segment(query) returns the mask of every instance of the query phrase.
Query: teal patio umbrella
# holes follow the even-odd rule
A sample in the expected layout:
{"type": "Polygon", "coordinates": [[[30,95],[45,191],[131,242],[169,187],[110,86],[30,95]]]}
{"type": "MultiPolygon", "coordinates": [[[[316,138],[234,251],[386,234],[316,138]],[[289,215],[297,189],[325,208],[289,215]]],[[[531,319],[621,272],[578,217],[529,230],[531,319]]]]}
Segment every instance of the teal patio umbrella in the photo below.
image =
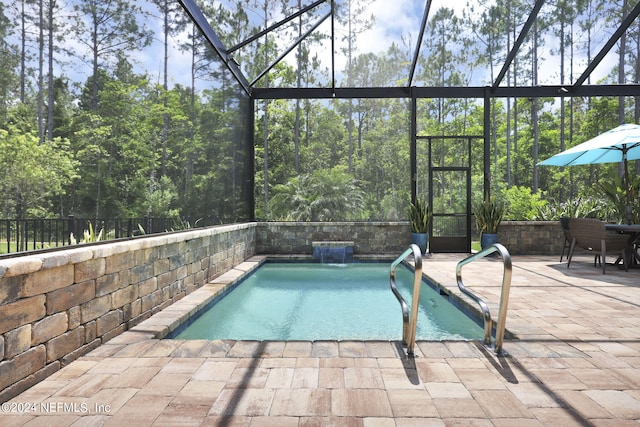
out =
{"type": "Polygon", "coordinates": [[[627,204],[630,204],[628,161],[633,160],[640,159],[640,125],[634,124],[623,124],[576,146],[555,155],[543,161],[538,163],[539,165],[562,166],[583,165],[590,164],[622,162],[624,165],[624,180],[626,188],[627,204]]]}
{"type": "Polygon", "coordinates": [[[539,165],[564,166],[603,163],[622,162],[626,163],[629,160],[633,160],[640,159],[640,125],[632,124],[623,124],[578,145],[555,155],[539,163],[539,165]]]}

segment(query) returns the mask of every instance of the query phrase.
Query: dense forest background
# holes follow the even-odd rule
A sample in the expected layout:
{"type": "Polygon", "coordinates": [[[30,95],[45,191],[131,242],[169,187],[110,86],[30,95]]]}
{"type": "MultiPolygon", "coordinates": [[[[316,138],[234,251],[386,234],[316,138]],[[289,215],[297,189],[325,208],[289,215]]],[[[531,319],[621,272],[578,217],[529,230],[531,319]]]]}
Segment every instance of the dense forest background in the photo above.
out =
{"type": "MultiPolygon", "coordinates": [[[[0,4],[0,188],[0,218],[63,217],[67,215],[101,218],[185,216],[216,217],[221,223],[250,219],[253,198],[258,219],[317,220],[390,220],[406,218],[411,183],[409,173],[410,101],[405,99],[279,100],[251,102],[175,1],[158,0],[138,2],[86,0],[22,0],[0,4]]],[[[640,102],[633,97],[541,98],[491,100],[491,149],[492,191],[507,204],[507,219],[551,219],[578,209],[612,219],[620,219],[600,184],[620,175],[620,164],[558,168],[536,167],[537,162],[620,124],[640,122],[640,102]]],[[[389,37],[390,44],[374,52],[364,49],[366,39],[385,16],[375,14],[368,0],[336,1],[336,70],[327,62],[328,20],[279,62],[278,57],[327,13],[328,2],[232,53],[254,87],[330,87],[333,76],[340,87],[406,86],[419,26],[389,37]]],[[[479,0],[457,10],[441,7],[431,12],[412,86],[488,85],[493,82],[531,9],[533,1],[479,0]]],[[[572,84],[636,3],[628,0],[548,0],[504,80],[504,85],[572,84]]],[[[232,47],[306,5],[299,0],[197,1],[225,46],[232,47]]],[[[471,99],[421,99],[418,104],[418,134],[433,136],[483,135],[483,101],[471,99]]],[[[637,84],[640,80],[640,22],[635,22],[600,66],[597,83],[637,84]]],[[[472,142],[473,198],[482,198],[482,139],[472,142]]],[[[439,165],[456,166],[465,160],[447,139],[440,140],[439,165]]],[[[426,191],[427,147],[418,146],[418,190],[422,198],[426,191]]],[[[461,202],[453,199],[436,201],[443,206],[461,202]]],[[[638,180],[640,165],[633,164],[634,181],[638,180]]],[[[416,2],[417,22],[424,2],[416,2]]]]}

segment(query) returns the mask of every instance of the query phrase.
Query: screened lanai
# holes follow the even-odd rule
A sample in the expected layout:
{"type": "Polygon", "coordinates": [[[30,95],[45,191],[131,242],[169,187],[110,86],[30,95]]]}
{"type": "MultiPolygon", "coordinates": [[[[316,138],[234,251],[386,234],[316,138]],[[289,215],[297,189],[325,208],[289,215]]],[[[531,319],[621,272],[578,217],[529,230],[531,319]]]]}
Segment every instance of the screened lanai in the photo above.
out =
{"type": "MultiPolygon", "coordinates": [[[[548,206],[543,219],[553,219],[558,205],[594,196],[583,192],[617,171],[618,164],[569,168],[539,167],[538,162],[622,123],[639,122],[640,30],[638,18],[638,1],[478,1],[460,2],[401,0],[396,2],[353,0],[227,0],[221,1],[52,3],[39,22],[36,6],[2,8],[4,48],[0,49],[8,74],[0,82],[2,99],[0,121],[15,147],[28,147],[19,141],[25,132],[36,147],[68,155],[64,159],[29,148],[0,158],[10,180],[3,181],[2,217],[113,218],[172,217],[191,218],[186,225],[207,225],[251,220],[286,221],[405,221],[410,200],[425,198],[433,205],[435,221],[468,223],[470,207],[488,193],[510,200],[525,198],[548,206]],[[54,176],[40,177],[40,185],[29,185],[34,179],[28,160],[18,165],[10,159],[36,157],[58,162],[45,169],[54,176]],[[20,32],[23,23],[42,27],[42,32],[20,32]]],[[[512,209],[508,219],[532,219],[532,209],[512,209]]]]}
{"type": "Polygon", "coordinates": [[[408,201],[426,197],[434,209],[433,229],[466,229],[470,233],[472,203],[487,194],[516,186],[563,199],[578,193],[583,182],[536,165],[539,161],[579,141],[586,133],[602,131],[619,123],[638,121],[640,59],[631,46],[640,46],[637,17],[640,12],[640,3],[626,1],[621,7],[604,2],[476,2],[456,6],[438,1],[373,2],[320,0],[315,2],[247,3],[243,10],[234,10],[234,2],[221,2],[215,9],[190,0],[180,2],[223,63],[226,75],[232,76],[238,96],[246,97],[255,132],[247,132],[256,162],[249,181],[254,190],[249,209],[252,219],[319,220],[403,220],[408,201]],[[313,192],[324,192],[327,204],[313,211],[313,192]],[[592,100],[609,100],[609,107],[596,111],[592,100]],[[234,32],[232,20],[245,21],[245,26],[234,32]],[[550,189],[548,183],[562,181],[561,188],[550,189]]]}
{"type": "MultiPolygon", "coordinates": [[[[454,216],[469,226],[469,207],[487,192],[507,200],[541,199],[549,206],[547,219],[557,219],[562,203],[593,196],[598,183],[620,173],[618,164],[569,168],[541,168],[537,162],[624,122],[640,122],[640,29],[638,1],[464,1],[313,0],[135,1],[70,0],[66,2],[20,2],[0,6],[0,54],[5,66],[0,76],[0,161],[3,217],[20,213],[97,218],[135,215],[213,217],[212,223],[225,225],[69,248],[0,260],[2,310],[0,346],[0,401],[13,401],[1,418],[15,425],[100,423],[169,424],[393,425],[441,422],[445,424],[621,424],[638,422],[638,270],[595,269],[593,254],[580,254],[570,268],[557,258],[562,240],[556,221],[514,222],[503,227],[554,230],[530,245],[502,240],[516,261],[507,328],[514,336],[506,348],[509,357],[495,357],[477,342],[421,342],[417,360],[399,359],[400,341],[250,341],[157,339],[236,284],[240,276],[272,258],[307,260],[315,240],[336,240],[334,230],[371,247],[357,255],[396,256],[408,242],[407,206],[412,199],[425,198],[435,207],[434,227],[449,231],[454,216]],[[25,84],[6,78],[9,69],[19,75],[21,55],[7,55],[7,46],[36,48],[25,59],[25,84]],[[51,178],[67,153],[73,153],[73,171],[63,183],[51,178]],[[27,24],[40,15],[41,32],[24,32],[24,43],[17,43],[21,13],[27,24]],[[26,177],[40,186],[10,186],[31,169],[40,172],[26,177]],[[14,25],[7,32],[5,14],[14,25]],[[44,15],[57,23],[46,27],[44,15]]],[[[433,253],[428,274],[445,300],[456,293],[453,273],[470,251],[463,255],[433,253]]],[[[483,296],[496,296],[503,263],[488,261],[469,266],[473,289],[483,296]]],[[[507,219],[526,218],[513,203],[507,219]]]]}

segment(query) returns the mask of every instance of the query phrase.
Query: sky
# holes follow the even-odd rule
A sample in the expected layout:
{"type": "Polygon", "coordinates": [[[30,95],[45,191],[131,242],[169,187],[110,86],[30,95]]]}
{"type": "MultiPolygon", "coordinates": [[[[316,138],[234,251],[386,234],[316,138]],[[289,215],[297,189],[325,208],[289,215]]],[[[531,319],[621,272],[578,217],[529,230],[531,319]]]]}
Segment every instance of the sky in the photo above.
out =
{"type": "MultiPolygon", "coordinates": [[[[409,51],[407,62],[411,63],[427,0],[368,0],[366,16],[373,14],[376,22],[368,30],[357,37],[357,53],[379,53],[384,51],[394,42],[401,46],[403,38],[408,45],[405,49],[409,51]]],[[[559,56],[551,54],[550,49],[555,48],[556,42],[549,37],[540,48],[540,57],[545,59],[539,62],[539,84],[560,84],[559,75],[559,56]]],[[[478,11],[484,9],[477,5],[479,0],[431,0],[430,18],[442,7],[452,8],[458,17],[462,17],[465,9],[472,5],[478,11]]],[[[618,60],[614,48],[591,76],[594,83],[605,76],[613,67],[618,60]]],[[[489,66],[483,68],[476,68],[471,76],[473,85],[486,85],[492,81],[489,66]]],[[[346,57],[340,53],[340,41],[336,40],[335,65],[338,81],[342,70],[346,69],[346,57]]],[[[587,66],[587,57],[576,52],[573,80],[577,79],[587,66]]],[[[331,44],[327,40],[322,48],[316,51],[328,69],[331,65],[331,44]]],[[[600,47],[610,36],[614,28],[604,28],[605,33],[596,34],[597,40],[592,48],[592,56],[596,53],[600,47]]],[[[327,19],[317,30],[328,36],[331,32],[331,20],[327,19]]],[[[554,14],[553,5],[545,4],[540,14],[554,14]]],[[[336,22],[336,39],[345,33],[345,29],[336,22]]],[[[295,66],[295,50],[284,60],[295,66]]],[[[290,46],[292,41],[282,41],[282,51],[290,46]]],[[[497,74],[503,64],[499,61],[493,71],[497,74]]],[[[528,14],[520,18],[522,25],[527,20],[528,14]]],[[[322,14],[326,13],[327,7],[323,5],[317,8],[323,9],[322,14]]],[[[422,47],[420,52],[423,57],[427,53],[422,47]]],[[[303,4],[310,4],[311,0],[303,1],[303,4]]],[[[576,34],[577,37],[584,39],[584,35],[576,34]]],[[[345,0],[335,0],[339,5],[345,0]]],[[[567,78],[564,83],[568,83],[572,79],[567,78]]],[[[506,57],[506,49],[501,54],[506,57]]],[[[529,47],[523,46],[523,51],[529,47]]]]}
{"type": "MultiPolygon", "coordinates": [[[[372,14],[376,17],[375,24],[364,33],[358,36],[358,53],[379,53],[387,49],[394,40],[400,45],[403,36],[409,40],[409,50],[413,53],[427,0],[368,0],[367,15],[372,14]]],[[[171,41],[174,46],[171,53],[172,58],[171,83],[178,83],[189,85],[190,65],[190,56],[174,47],[179,40],[175,38],[171,41]]],[[[136,55],[140,67],[146,69],[152,79],[160,79],[161,71],[162,46],[157,39],[153,47],[136,55]]],[[[547,58],[540,66],[541,84],[556,84],[559,66],[557,57],[547,53],[543,55],[547,58]]],[[[442,7],[452,8],[460,17],[468,4],[477,3],[477,0],[432,0],[430,16],[434,15],[437,10],[442,7]]],[[[594,81],[601,77],[612,68],[616,60],[615,48],[594,72],[594,81]]],[[[485,85],[489,80],[488,69],[474,72],[475,84],[485,85]]],[[[327,67],[331,65],[331,51],[329,43],[320,52],[327,67]]],[[[337,74],[346,66],[346,58],[337,52],[335,57],[337,74]]],[[[330,18],[316,30],[330,35],[330,18]]],[[[586,58],[582,58],[576,72],[575,79],[586,66],[586,58]]],[[[161,36],[160,22],[154,24],[157,38],[161,36]]],[[[548,41],[543,49],[548,49],[554,42],[548,41]]],[[[291,53],[287,60],[292,62],[295,53],[291,53]]],[[[283,42],[283,49],[289,46],[291,42],[283,42]]],[[[312,0],[303,0],[302,4],[310,4],[312,0]]],[[[326,11],[326,4],[318,8],[324,8],[323,15],[326,11]]],[[[606,40],[607,37],[601,35],[601,39],[606,40]]],[[[250,81],[255,76],[247,76],[250,81]]],[[[426,54],[422,48],[421,55],[426,54]]],[[[343,0],[335,0],[340,4],[343,0]]],[[[72,39],[66,42],[73,43],[72,39]]]]}
{"type": "MultiPolygon", "coordinates": [[[[410,35],[412,53],[415,48],[427,0],[371,0],[369,9],[377,18],[374,26],[360,37],[358,48],[361,53],[370,52],[378,53],[384,50],[389,46],[391,41],[400,41],[402,34],[410,35]]],[[[546,59],[540,62],[539,71],[540,84],[559,84],[559,71],[560,67],[558,54],[552,56],[549,50],[556,47],[554,41],[548,39],[541,47],[541,56],[546,59]]],[[[430,18],[442,7],[453,9],[458,17],[462,17],[464,10],[471,6],[477,11],[482,9],[478,4],[478,0],[432,0],[429,14],[430,18]]],[[[617,62],[617,56],[614,48],[592,74],[593,82],[604,77],[617,62]]],[[[587,58],[578,54],[576,58],[576,64],[574,68],[574,80],[583,72],[587,65],[587,58]]],[[[610,36],[615,28],[610,28],[607,34],[595,34],[601,42],[594,45],[592,55],[596,53],[600,47],[610,36]]],[[[491,81],[488,68],[485,72],[476,72],[476,83],[483,81],[491,81]]],[[[553,13],[553,11],[543,9],[553,7],[546,3],[539,15],[545,13],[553,13]]],[[[521,20],[523,25],[528,16],[523,16],[521,20]]],[[[585,35],[576,34],[576,38],[583,37],[585,35]]],[[[503,63],[499,63],[497,72],[503,63]]],[[[420,54],[425,55],[424,48],[420,54]]]]}
{"type": "MultiPolygon", "coordinates": [[[[357,53],[380,53],[386,50],[394,41],[401,46],[403,37],[410,42],[410,52],[414,50],[423,17],[426,4],[426,0],[369,0],[367,8],[366,17],[373,15],[375,21],[370,29],[357,37],[357,53]]],[[[430,17],[438,9],[445,6],[454,10],[458,16],[462,16],[462,12],[467,2],[463,0],[431,0],[430,17]]],[[[336,52],[335,60],[337,70],[346,69],[346,58],[336,52]]],[[[331,49],[329,43],[326,43],[323,54],[325,64],[331,64],[331,49]]],[[[326,34],[330,34],[330,22],[329,20],[318,29],[326,34]]],[[[339,36],[342,32],[340,26],[336,24],[336,32],[339,36]]],[[[470,0],[471,4],[477,0],[470,0]]],[[[335,1],[342,4],[340,0],[335,1]]]]}
{"type": "MultiPolygon", "coordinates": [[[[371,51],[373,52],[389,45],[389,39],[398,40],[401,33],[412,33],[414,46],[420,28],[426,4],[426,1],[414,0],[393,0],[393,7],[389,7],[389,0],[373,0],[370,5],[370,9],[378,19],[377,19],[375,27],[371,29],[368,35],[362,42],[361,50],[366,51],[371,51]]],[[[454,10],[458,16],[461,16],[466,4],[465,0],[432,0],[429,15],[432,16],[434,12],[443,7],[447,7],[454,10]]]]}

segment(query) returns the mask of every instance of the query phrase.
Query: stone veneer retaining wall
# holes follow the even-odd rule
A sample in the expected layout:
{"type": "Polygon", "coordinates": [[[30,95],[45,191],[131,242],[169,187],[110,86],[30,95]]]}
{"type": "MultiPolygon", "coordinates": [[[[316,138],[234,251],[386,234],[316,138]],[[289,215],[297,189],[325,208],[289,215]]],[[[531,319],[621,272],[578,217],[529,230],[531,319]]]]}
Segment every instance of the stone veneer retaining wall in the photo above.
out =
{"type": "Polygon", "coordinates": [[[326,222],[262,222],[258,224],[256,235],[256,254],[313,254],[312,241],[354,241],[354,254],[359,255],[382,254],[398,255],[406,249],[411,242],[409,222],[342,222],[338,223],[326,222]]]}
{"type": "MultiPolygon", "coordinates": [[[[395,256],[405,250],[410,242],[409,222],[366,222],[320,223],[265,222],[214,227],[129,240],[76,247],[71,249],[0,260],[0,402],[6,401],[59,369],[66,364],[140,322],[255,254],[312,254],[312,241],[353,241],[355,255],[387,254],[395,256]]],[[[512,254],[560,254],[563,238],[557,222],[503,222],[500,229],[500,240],[512,254]]]]}
{"type": "Polygon", "coordinates": [[[0,402],[4,402],[56,371],[66,364],[135,325],[253,255],[255,248],[255,223],[205,228],[123,241],[76,247],[72,249],[0,260],[0,402]]]}
{"type": "Polygon", "coordinates": [[[559,258],[564,242],[564,235],[561,229],[558,221],[503,221],[499,229],[499,242],[505,246],[511,255],[557,255],[559,258]]]}
{"type": "MultiPolygon", "coordinates": [[[[410,233],[410,226],[408,222],[343,222],[339,223],[321,222],[316,223],[302,222],[267,222],[258,224],[256,239],[256,254],[312,254],[312,241],[354,241],[354,255],[382,254],[397,255],[403,252],[411,242],[410,233]]],[[[557,221],[503,221],[499,230],[499,240],[509,251],[513,255],[560,255],[564,238],[557,221]]]]}

